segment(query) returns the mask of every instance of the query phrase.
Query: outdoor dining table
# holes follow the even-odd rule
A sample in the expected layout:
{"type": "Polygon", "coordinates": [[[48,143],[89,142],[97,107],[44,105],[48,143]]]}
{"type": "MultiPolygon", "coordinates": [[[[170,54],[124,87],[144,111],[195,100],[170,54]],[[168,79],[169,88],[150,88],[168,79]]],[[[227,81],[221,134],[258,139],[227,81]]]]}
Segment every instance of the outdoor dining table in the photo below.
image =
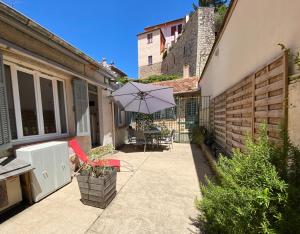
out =
{"type": "Polygon", "coordinates": [[[154,144],[153,140],[156,140],[157,146],[158,147],[160,142],[161,130],[156,129],[154,130],[145,130],[144,133],[146,140],[150,139],[151,141],[152,146],[154,144]]]}

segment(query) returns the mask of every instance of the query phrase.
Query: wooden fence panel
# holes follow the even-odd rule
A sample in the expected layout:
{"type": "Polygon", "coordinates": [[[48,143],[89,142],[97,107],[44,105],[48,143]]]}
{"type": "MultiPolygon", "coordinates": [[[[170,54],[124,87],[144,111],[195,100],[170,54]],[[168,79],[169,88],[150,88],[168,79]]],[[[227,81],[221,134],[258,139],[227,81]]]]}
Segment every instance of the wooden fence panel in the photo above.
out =
{"type": "Polygon", "coordinates": [[[225,145],[226,143],[226,93],[223,93],[214,99],[214,132],[217,143],[221,145],[225,145]]]}
{"type": "Polygon", "coordinates": [[[227,90],[226,94],[227,98],[227,104],[226,113],[227,119],[226,123],[227,127],[226,139],[227,139],[226,146],[228,151],[232,151],[233,147],[243,148],[245,136],[248,134],[252,134],[251,122],[252,120],[252,77],[247,77],[237,84],[231,88],[227,90]]]}
{"type": "Polygon", "coordinates": [[[287,119],[287,91],[288,85],[287,70],[288,64],[287,60],[288,56],[286,51],[282,55],[262,68],[248,76],[218,96],[211,100],[211,120],[213,132],[217,143],[223,147],[226,151],[231,152],[233,147],[243,150],[245,145],[245,137],[249,135],[256,139],[261,122],[266,123],[268,127],[268,134],[271,140],[276,142],[280,142],[280,127],[287,119]]]}

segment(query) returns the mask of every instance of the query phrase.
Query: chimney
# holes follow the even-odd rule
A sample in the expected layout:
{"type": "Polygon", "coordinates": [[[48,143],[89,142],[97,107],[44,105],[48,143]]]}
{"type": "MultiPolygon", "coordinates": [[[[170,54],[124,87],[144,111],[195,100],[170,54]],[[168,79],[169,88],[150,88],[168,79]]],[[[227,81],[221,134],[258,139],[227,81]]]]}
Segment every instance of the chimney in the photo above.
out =
{"type": "Polygon", "coordinates": [[[187,64],[183,66],[183,78],[189,78],[190,77],[189,70],[189,65],[187,64]]]}
{"type": "Polygon", "coordinates": [[[186,24],[189,20],[190,16],[188,15],[187,14],[185,18],[185,22],[186,24]]]}

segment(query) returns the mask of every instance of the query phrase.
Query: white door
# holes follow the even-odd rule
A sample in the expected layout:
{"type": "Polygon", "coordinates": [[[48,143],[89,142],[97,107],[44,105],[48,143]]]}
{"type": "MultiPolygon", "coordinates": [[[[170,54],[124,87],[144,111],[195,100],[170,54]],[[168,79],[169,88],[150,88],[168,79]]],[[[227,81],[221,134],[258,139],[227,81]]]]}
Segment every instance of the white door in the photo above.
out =
{"type": "Polygon", "coordinates": [[[55,188],[57,189],[70,182],[71,180],[71,174],[70,169],[68,156],[69,154],[68,150],[68,146],[67,142],[64,142],[56,146],[55,155],[54,154],[55,162],[55,175],[56,173],[55,180],[55,188]]]}
{"type": "Polygon", "coordinates": [[[54,177],[55,179],[54,161],[53,152],[50,148],[50,150],[44,150],[40,149],[42,150],[36,150],[31,152],[32,166],[35,168],[32,173],[32,183],[34,199],[35,202],[38,201],[48,195],[55,190],[55,182],[54,177]]]}

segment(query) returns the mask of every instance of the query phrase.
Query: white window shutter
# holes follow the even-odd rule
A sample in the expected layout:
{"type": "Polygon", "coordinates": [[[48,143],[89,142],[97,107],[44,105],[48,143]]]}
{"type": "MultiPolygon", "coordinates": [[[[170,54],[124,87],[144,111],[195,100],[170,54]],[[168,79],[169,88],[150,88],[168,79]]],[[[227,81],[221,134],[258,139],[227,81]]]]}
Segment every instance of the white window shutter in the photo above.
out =
{"type": "Polygon", "coordinates": [[[88,89],[87,82],[83,80],[78,79],[74,79],[73,82],[73,88],[74,100],[75,110],[76,124],[77,136],[90,136],[89,109],[88,93],[88,89]]]}
{"type": "Polygon", "coordinates": [[[8,149],[11,148],[11,137],[10,133],[9,116],[7,100],[6,91],[4,72],[4,67],[2,54],[0,54],[0,151],[3,151],[8,149]]]}

